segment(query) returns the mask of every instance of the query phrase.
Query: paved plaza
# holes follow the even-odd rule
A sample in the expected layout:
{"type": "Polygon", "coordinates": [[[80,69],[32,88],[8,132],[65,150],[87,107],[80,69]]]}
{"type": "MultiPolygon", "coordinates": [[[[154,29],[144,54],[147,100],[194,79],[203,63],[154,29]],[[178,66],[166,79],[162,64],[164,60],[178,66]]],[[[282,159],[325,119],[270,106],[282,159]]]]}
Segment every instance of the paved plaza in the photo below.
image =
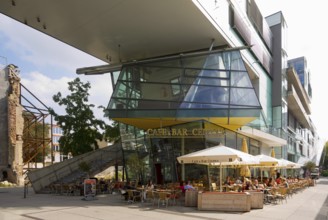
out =
{"type": "Polygon", "coordinates": [[[107,219],[114,220],[124,220],[122,219],[137,220],[152,219],[157,220],[164,219],[168,220],[193,219],[208,220],[212,219],[233,220],[257,220],[264,219],[313,220],[324,220],[328,219],[328,178],[321,178],[314,187],[310,187],[294,195],[285,202],[276,204],[271,204],[265,205],[263,209],[253,209],[249,212],[244,213],[236,212],[199,211],[194,207],[184,207],[183,205],[165,206],[154,206],[150,203],[138,203],[128,204],[120,195],[106,194],[97,195],[96,200],[83,201],[81,196],[71,196],[47,194],[34,194],[31,187],[25,199],[24,197],[24,189],[19,187],[15,188],[0,188],[0,220],[39,220],[43,219],[48,220],[84,220],[88,219],[103,220],[107,219]]]}

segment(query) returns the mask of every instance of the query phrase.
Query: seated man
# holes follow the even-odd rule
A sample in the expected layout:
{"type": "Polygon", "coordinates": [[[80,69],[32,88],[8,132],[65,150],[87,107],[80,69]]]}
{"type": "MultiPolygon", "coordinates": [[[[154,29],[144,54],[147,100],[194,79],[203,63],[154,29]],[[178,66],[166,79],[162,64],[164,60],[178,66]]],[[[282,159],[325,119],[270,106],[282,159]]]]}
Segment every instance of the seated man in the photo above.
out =
{"type": "Polygon", "coordinates": [[[136,189],[136,188],[132,186],[130,181],[127,181],[123,187],[120,191],[121,191],[121,195],[125,197],[125,200],[128,200],[128,194],[127,190],[130,189],[136,189]]]}
{"type": "Polygon", "coordinates": [[[194,190],[194,188],[191,184],[189,180],[186,185],[185,183],[184,189],[185,191],[188,190],[194,190]]]}

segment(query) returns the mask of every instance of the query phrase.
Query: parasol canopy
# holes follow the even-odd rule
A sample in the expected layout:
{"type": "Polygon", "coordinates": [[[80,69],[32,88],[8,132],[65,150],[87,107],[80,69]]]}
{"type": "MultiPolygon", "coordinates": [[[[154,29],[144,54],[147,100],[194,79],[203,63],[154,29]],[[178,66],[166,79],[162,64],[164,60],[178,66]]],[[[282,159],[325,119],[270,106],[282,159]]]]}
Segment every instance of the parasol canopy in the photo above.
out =
{"type": "MultiPolygon", "coordinates": [[[[241,168],[240,173],[240,175],[245,177],[249,177],[251,176],[251,172],[249,166],[245,165],[244,164],[241,168]]],[[[243,138],[242,142],[242,146],[241,151],[248,154],[248,149],[247,142],[245,138],[243,138]]]]}
{"type": "Polygon", "coordinates": [[[294,168],[294,169],[299,168],[303,165],[299,164],[298,164],[288,160],[284,159],[278,159],[280,163],[279,162],[279,166],[280,166],[284,167],[288,169],[289,167],[289,169],[294,168]]]}
{"type": "Polygon", "coordinates": [[[226,165],[252,165],[259,164],[258,160],[254,156],[232,148],[220,145],[219,146],[215,146],[181,156],[177,158],[178,162],[182,164],[199,164],[216,166],[220,166],[220,191],[222,191],[222,167],[226,165]]]}
{"type": "Polygon", "coordinates": [[[282,163],[277,159],[273,157],[267,155],[262,154],[254,156],[259,160],[259,166],[264,167],[274,167],[278,166],[278,164],[282,163]]]}
{"type": "Polygon", "coordinates": [[[257,160],[254,156],[232,148],[220,145],[214,147],[208,148],[178,157],[177,159],[179,163],[184,164],[200,164],[216,166],[221,165],[246,165],[259,164],[258,158],[257,160]]]}

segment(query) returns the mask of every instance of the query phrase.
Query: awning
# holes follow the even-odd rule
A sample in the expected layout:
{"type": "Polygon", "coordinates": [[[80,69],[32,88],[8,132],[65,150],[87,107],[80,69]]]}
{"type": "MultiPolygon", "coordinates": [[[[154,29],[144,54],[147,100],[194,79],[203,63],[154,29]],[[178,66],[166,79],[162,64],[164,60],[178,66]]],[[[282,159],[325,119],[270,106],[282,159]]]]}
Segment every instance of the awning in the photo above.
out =
{"type": "Polygon", "coordinates": [[[241,129],[240,127],[239,133],[243,134],[247,136],[255,139],[261,141],[264,145],[261,146],[265,147],[281,147],[287,144],[287,142],[286,140],[270,134],[259,130],[254,128],[248,127],[242,127],[241,129]]]}

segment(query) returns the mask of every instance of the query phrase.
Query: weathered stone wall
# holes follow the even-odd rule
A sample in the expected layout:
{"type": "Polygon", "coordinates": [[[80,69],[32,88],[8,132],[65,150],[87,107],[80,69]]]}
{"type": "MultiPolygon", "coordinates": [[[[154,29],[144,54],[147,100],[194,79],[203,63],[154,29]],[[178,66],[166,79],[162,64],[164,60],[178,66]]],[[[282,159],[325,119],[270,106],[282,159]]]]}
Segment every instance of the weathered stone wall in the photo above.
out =
{"type": "Polygon", "coordinates": [[[8,98],[7,96],[9,88],[8,72],[8,68],[1,68],[0,71],[0,138],[0,181],[2,178],[2,173],[8,166],[8,116],[8,98]]]}
{"type": "Polygon", "coordinates": [[[14,182],[19,185],[24,185],[23,170],[23,142],[22,140],[24,123],[22,106],[20,104],[20,93],[21,95],[20,86],[20,79],[17,73],[18,69],[12,65],[8,65],[9,71],[8,73],[9,75],[10,90],[8,96],[8,117],[9,139],[9,153],[8,157],[11,164],[11,171],[9,174],[9,178],[14,182]]]}

